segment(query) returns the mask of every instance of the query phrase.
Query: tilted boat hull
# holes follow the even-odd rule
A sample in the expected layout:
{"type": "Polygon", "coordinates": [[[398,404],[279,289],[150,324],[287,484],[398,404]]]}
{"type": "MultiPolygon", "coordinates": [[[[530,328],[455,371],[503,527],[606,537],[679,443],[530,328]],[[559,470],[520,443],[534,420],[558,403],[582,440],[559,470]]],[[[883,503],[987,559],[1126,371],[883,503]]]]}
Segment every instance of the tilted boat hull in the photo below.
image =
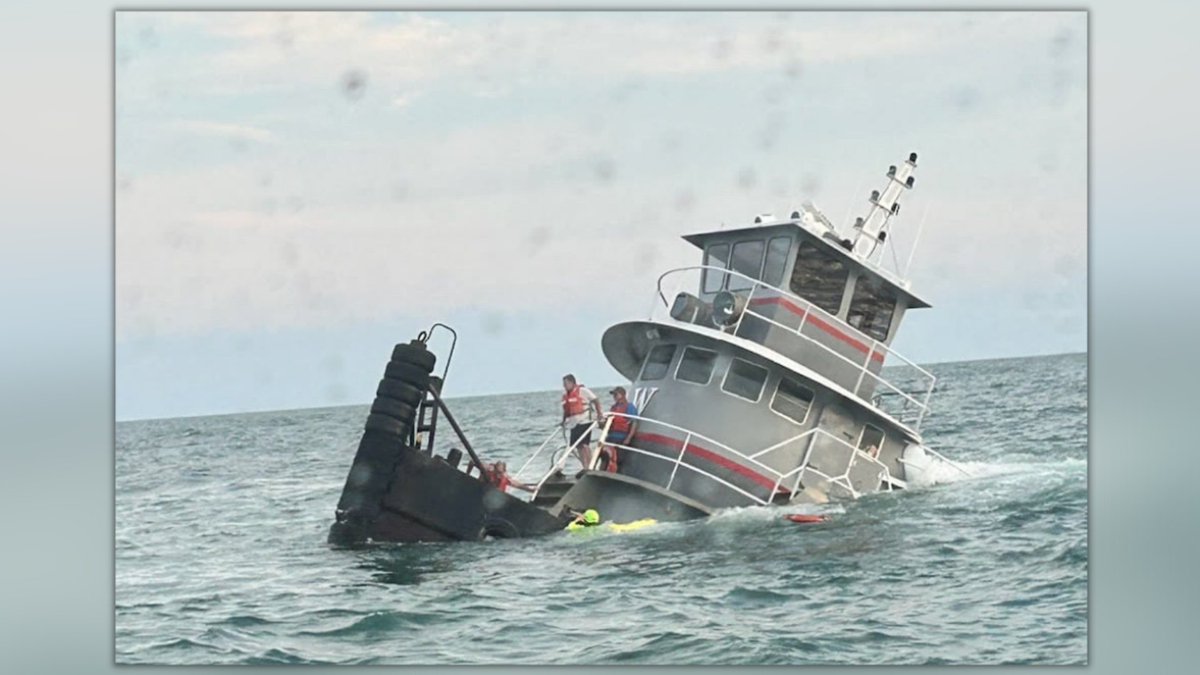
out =
{"type": "MultiPolygon", "coordinates": [[[[476,541],[489,537],[510,538],[545,535],[563,529],[569,521],[503,492],[453,467],[443,459],[411,448],[394,447],[379,449],[396,453],[396,463],[390,475],[370,476],[366,482],[385,481],[388,487],[362,490],[366,494],[382,494],[377,504],[361,504],[355,509],[339,514],[329,533],[329,543],[342,546],[352,546],[375,542],[476,541]]],[[[364,435],[363,443],[387,443],[386,439],[364,435]]]]}
{"type": "Polygon", "coordinates": [[[660,521],[680,521],[706,517],[713,511],[699,502],[639,479],[619,474],[599,471],[590,471],[584,473],[551,511],[561,512],[565,509],[578,512],[591,508],[596,509],[605,522],[624,523],[648,518],[660,521]]]}

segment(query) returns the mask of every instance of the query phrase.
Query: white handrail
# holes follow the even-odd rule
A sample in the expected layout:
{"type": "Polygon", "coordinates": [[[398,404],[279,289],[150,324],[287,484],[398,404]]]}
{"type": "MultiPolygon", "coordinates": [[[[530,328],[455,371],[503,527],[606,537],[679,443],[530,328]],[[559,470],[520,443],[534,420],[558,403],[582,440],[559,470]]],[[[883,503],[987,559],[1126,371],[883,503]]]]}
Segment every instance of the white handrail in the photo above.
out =
{"type": "MultiPolygon", "coordinates": [[[[767,501],[713,474],[693,465],[685,463],[680,464],[676,459],[672,475],[674,476],[674,470],[680,466],[695,473],[702,475],[723,485],[737,492],[761,505],[767,505],[767,501]]],[[[639,448],[617,443],[609,443],[608,445],[661,461],[672,462],[671,458],[639,448]]],[[[663,489],[670,489],[671,480],[663,489]]]]}
{"type": "Polygon", "coordinates": [[[600,449],[607,435],[612,422],[612,415],[606,418],[598,440],[596,450],[592,455],[591,460],[586,468],[589,470],[595,470],[599,462],[600,456],[600,449]]]}
{"type": "MultiPolygon", "coordinates": [[[[669,428],[687,435],[689,442],[694,437],[719,447],[732,454],[742,457],[768,472],[777,473],[775,469],[746,454],[732,448],[721,442],[683,427],[659,420],[638,415],[631,415],[624,413],[609,412],[609,416],[619,416],[632,420],[641,421],[669,428]]],[[[794,440],[814,431],[819,430],[811,429],[801,433],[789,440],[794,440]]]]}
{"type": "MultiPolygon", "coordinates": [[[[692,464],[682,462],[683,451],[672,461],[671,457],[619,443],[608,443],[607,445],[615,447],[660,461],[673,463],[672,473],[663,488],[671,491],[678,469],[681,467],[719,483],[733,490],[760,505],[770,505],[784,479],[796,474],[797,482],[787,494],[794,495],[799,482],[799,478],[805,470],[814,473],[828,481],[836,484],[848,491],[853,498],[857,498],[861,495],[849,481],[848,475],[854,461],[849,465],[846,472],[838,476],[831,476],[813,467],[807,465],[807,456],[805,463],[784,474],[780,474],[768,498],[760,497],[692,464]]],[[[886,467],[881,464],[881,484],[889,476],[886,467]]]]}
{"type": "MultiPolygon", "coordinates": [[[[851,492],[853,497],[857,498],[859,494],[850,483],[848,477],[855,464],[861,459],[878,466],[880,470],[879,476],[881,481],[890,481],[891,476],[887,466],[871,455],[820,428],[811,430],[804,435],[812,434],[803,460],[798,466],[780,477],[775,486],[776,491],[783,481],[793,474],[797,474],[797,486],[800,473],[806,470],[815,472],[832,481],[843,480],[842,485],[851,492]],[[847,465],[846,471],[835,479],[809,465],[812,450],[817,435],[824,436],[852,450],[851,460],[847,465]]],[[[794,494],[796,485],[789,491],[794,494]]]]}
{"type": "Polygon", "coordinates": [[[851,359],[833,350],[826,345],[803,333],[798,329],[794,329],[748,308],[743,311],[743,315],[750,314],[761,320],[793,333],[797,336],[812,343],[853,366],[860,369],[860,380],[852,392],[857,395],[861,384],[861,380],[864,375],[868,375],[875,379],[877,384],[882,384],[920,408],[925,406],[921,402],[889,382],[880,375],[872,372],[868,368],[860,365],[851,359]]]}
{"type": "MultiPolygon", "coordinates": [[[[640,454],[649,454],[670,461],[666,456],[637,449],[621,443],[603,442],[613,418],[620,417],[650,425],[657,425],[685,434],[679,453],[675,456],[672,471],[664,488],[669,490],[681,465],[709,476],[764,504],[772,499],[787,478],[796,475],[798,484],[800,473],[807,468],[847,488],[856,499],[860,495],[849,482],[848,476],[857,461],[864,459],[880,468],[880,482],[890,479],[890,472],[883,463],[847,442],[823,429],[813,428],[751,455],[736,450],[720,442],[688,429],[663,421],[638,415],[610,412],[606,419],[605,432],[599,440],[605,445],[632,450],[640,454]],[[693,438],[697,438],[722,449],[734,456],[756,466],[770,477],[776,478],[769,497],[765,500],[753,496],[721,479],[684,462],[683,458],[691,444],[693,438]],[[832,478],[816,469],[808,466],[815,440],[819,436],[823,436],[850,450],[852,454],[845,472],[837,477],[832,478]],[[757,460],[756,458],[806,437],[810,439],[801,462],[794,468],[784,473],[757,460]]],[[[562,467],[555,466],[537,483],[537,490],[557,470],[562,467]]],[[[594,469],[596,462],[595,458],[588,469],[594,469]]],[[[789,493],[794,494],[794,485],[789,493]]]]}
{"type": "Polygon", "coordinates": [[[544,449],[557,433],[562,433],[564,437],[564,447],[558,448],[555,452],[559,450],[566,450],[558,461],[552,463],[550,470],[539,480],[535,488],[534,494],[555,471],[560,470],[564,467],[574,451],[580,443],[596,427],[596,422],[592,421],[585,432],[579,435],[573,443],[567,444],[565,429],[561,424],[557,425],[550,435],[513,476],[519,479],[525,469],[544,449]]]}
{"type": "Polygon", "coordinates": [[[669,276],[694,270],[709,271],[736,276],[749,281],[751,285],[741,315],[733,328],[733,334],[738,336],[743,318],[749,314],[802,338],[860,370],[859,378],[852,393],[857,396],[864,376],[870,375],[877,384],[881,384],[910,402],[919,410],[913,426],[918,429],[928,409],[928,404],[937,379],[932,373],[883,343],[869,336],[809,301],[781,288],[763,282],[731,269],[709,265],[699,265],[671,269],[661,274],[657,281],[656,288],[663,307],[670,311],[670,304],[663,291],[663,281],[669,276]],[[863,342],[869,345],[866,359],[860,364],[810,336],[804,335],[802,331],[809,315],[814,312],[844,329],[860,336],[863,342]],[[918,400],[870,369],[871,359],[875,353],[882,353],[885,361],[892,355],[918,372],[929,382],[922,400],[918,400]],[[804,310],[799,326],[794,328],[769,318],[751,308],[750,301],[759,288],[768,289],[802,306],[804,310]]]}
{"type": "Polygon", "coordinates": [[[878,347],[882,348],[890,355],[895,355],[927,376],[934,377],[932,374],[881,342],[863,333],[858,329],[811,302],[789,291],[727,268],[709,265],[696,265],[675,268],[662,273],[657,280],[658,293],[664,304],[669,308],[669,304],[662,291],[662,282],[667,276],[680,272],[684,272],[692,270],[710,270],[743,278],[753,284],[749,290],[760,287],[774,291],[805,306],[808,311],[813,311],[836,323],[861,337],[863,342],[873,342],[878,347]]]}
{"type": "Polygon", "coordinates": [[[557,426],[535,451],[513,475],[518,478],[525,470],[541,453],[554,437],[560,433],[565,433],[565,429],[561,425],[557,426]]]}
{"type": "MultiPolygon", "coordinates": [[[[844,489],[854,498],[861,496],[850,481],[850,474],[858,463],[864,461],[878,467],[879,482],[891,485],[891,475],[886,465],[861,449],[821,428],[813,428],[750,454],[736,450],[721,442],[675,424],[639,415],[611,412],[606,417],[595,455],[587,468],[594,470],[598,462],[600,445],[606,445],[672,463],[671,473],[663,487],[669,490],[673,487],[680,467],[713,480],[762,505],[771,503],[783,486],[792,483],[785,493],[794,498],[804,472],[809,472],[844,489]],[[684,460],[694,440],[701,440],[728,453],[735,459],[756,467],[768,477],[775,479],[766,498],[760,497],[684,460]],[[617,416],[642,423],[638,428],[645,429],[651,424],[683,434],[681,450],[673,457],[620,443],[604,442],[613,421],[617,416]],[[810,465],[817,437],[829,439],[850,452],[850,460],[841,474],[832,476],[810,465]],[[787,472],[782,472],[762,462],[758,458],[807,438],[808,442],[799,463],[787,472]]],[[[576,448],[587,434],[581,434],[573,443],[564,445],[563,455],[537,483],[534,489],[534,497],[540,491],[549,478],[564,467],[576,448]]],[[[542,453],[558,431],[558,426],[547,440],[543,442],[517,473],[518,476],[542,453]]],[[[588,432],[601,427],[594,421],[589,424],[588,432]]],[[[941,459],[946,459],[931,449],[925,448],[941,459]]]]}

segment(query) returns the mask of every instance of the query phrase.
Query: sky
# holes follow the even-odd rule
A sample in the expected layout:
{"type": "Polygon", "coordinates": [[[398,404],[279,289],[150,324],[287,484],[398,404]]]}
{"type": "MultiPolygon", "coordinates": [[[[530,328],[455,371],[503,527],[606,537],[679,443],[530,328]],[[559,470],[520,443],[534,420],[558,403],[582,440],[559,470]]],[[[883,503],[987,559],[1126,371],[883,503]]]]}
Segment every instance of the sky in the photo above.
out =
{"type": "Polygon", "coordinates": [[[453,396],[553,389],[566,371],[596,385],[620,382],[599,349],[607,325],[648,315],[658,274],[701,259],[680,234],[749,224],[758,213],[785,214],[810,199],[843,229],[866,211],[868,193],[884,186],[884,170],[916,150],[920,156],[915,186],[891,230],[901,267],[921,231],[909,274],[915,291],[934,305],[908,314],[893,347],[920,363],[1081,351],[1087,348],[1087,17],[1083,12],[647,12],[255,13],[117,12],[115,24],[115,327],[117,419],[137,419],[368,402],[393,345],[442,320],[460,332],[446,394],[453,396]]]}

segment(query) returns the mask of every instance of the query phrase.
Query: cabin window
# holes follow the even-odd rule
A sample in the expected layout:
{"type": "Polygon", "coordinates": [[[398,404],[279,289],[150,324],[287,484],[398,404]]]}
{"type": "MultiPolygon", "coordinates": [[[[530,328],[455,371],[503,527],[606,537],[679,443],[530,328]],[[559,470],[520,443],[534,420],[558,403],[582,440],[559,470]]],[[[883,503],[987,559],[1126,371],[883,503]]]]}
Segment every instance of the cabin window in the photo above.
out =
{"type": "Polygon", "coordinates": [[[887,339],[897,299],[893,290],[880,280],[863,275],[857,278],[847,317],[847,323],[876,340],[882,341],[887,339]]]}
{"type": "Polygon", "coordinates": [[[801,424],[805,422],[815,394],[809,389],[793,379],[786,377],[782,377],[778,385],[770,405],[773,410],[801,424]]]}
{"type": "MultiPolygon", "coordinates": [[[[726,269],[728,268],[730,248],[729,244],[716,244],[705,250],[704,265],[726,269]]],[[[728,274],[714,270],[704,269],[703,274],[702,287],[704,293],[716,293],[724,288],[728,274]]]]}
{"type": "Polygon", "coordinates": [[[706,386],[710,381],[717,354],[713,351],[686,346],[676,371],[676,379],[706,386]]]}
{"type": "Polygon", "coordinates": [[[728,286],[729,290],[746,290],[752,288],[754,284],[753,280],[760,279],[764,252],[764,240],[740,241],[734,245],[732,251],[732,260],[731,269],[749,278],[740,277],[735,275],[730,275],[730,280],[728,286]]]}
{"type": "Polygon", "coordinates": [[[879,429],[870,425],[865,425],[858,444],[859,449],[873,456],[877,456],[879,451],[882,447],[884,436],[883,432],[879,429]],[[870,449],[875,448],[874,452],[870,449]]]}
{"type": "Polygon", "coordinates": [[[775,237],[770,240],[767,248],[763,275],[763,279],[766,284],[778,287],[782,282],[784,272],[791,241],[790,237],[775,237]]]}
{"type": "Polygon", "coordinates": [[[723,390],[736,396],[755,402],[759,401],[768,373],[766,369],[735,357],[731,362],[722,385],[723,390]]]}
{"type": "Polygon", "coordinates": [[[816,244],[807,241],[801,243],[795,267],[791,276],[790,285],[792,291],[830,314],[837,315],[840,309],[845,287],[848,277],[848,269],[845,262],[818,248],[816,244]]]}
{"type": "Polygon", "coordinates": [[[644,381],[658,380],[665,377],[676,350],[676,344],[660,344],[653,347],[648,354],[639,380],[644,381]]]}

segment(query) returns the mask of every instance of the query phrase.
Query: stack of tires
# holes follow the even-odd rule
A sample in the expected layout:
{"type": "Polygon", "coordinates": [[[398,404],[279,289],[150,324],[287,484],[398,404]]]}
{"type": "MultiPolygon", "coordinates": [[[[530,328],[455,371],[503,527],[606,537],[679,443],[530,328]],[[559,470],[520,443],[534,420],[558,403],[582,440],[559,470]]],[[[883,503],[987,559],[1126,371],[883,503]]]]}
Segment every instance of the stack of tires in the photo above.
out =
{"type": "Polygon", "coordinates": [[[332,543],[357,543],[365,539],[382,506],[382,501],[392,482],[401,450],[411,437],[419,405],[426,395],[436,358],[420,340],[414,340],[409,343],[396,345],[379,386],[365,424],[365,428],[338,505],[335,523],[329,535],[332,543]]]}
{"type": "Polygon", "coordinates": [[[424,343],[415,340],[411,343],[395,345],[391,360],[387,365],[365,425],[365,430],[394,436],[402,441],[406,440],[416,419],[416,411],[429,386],[430,375],[436,360],[435,355],[426,349],[424,343]]]}

